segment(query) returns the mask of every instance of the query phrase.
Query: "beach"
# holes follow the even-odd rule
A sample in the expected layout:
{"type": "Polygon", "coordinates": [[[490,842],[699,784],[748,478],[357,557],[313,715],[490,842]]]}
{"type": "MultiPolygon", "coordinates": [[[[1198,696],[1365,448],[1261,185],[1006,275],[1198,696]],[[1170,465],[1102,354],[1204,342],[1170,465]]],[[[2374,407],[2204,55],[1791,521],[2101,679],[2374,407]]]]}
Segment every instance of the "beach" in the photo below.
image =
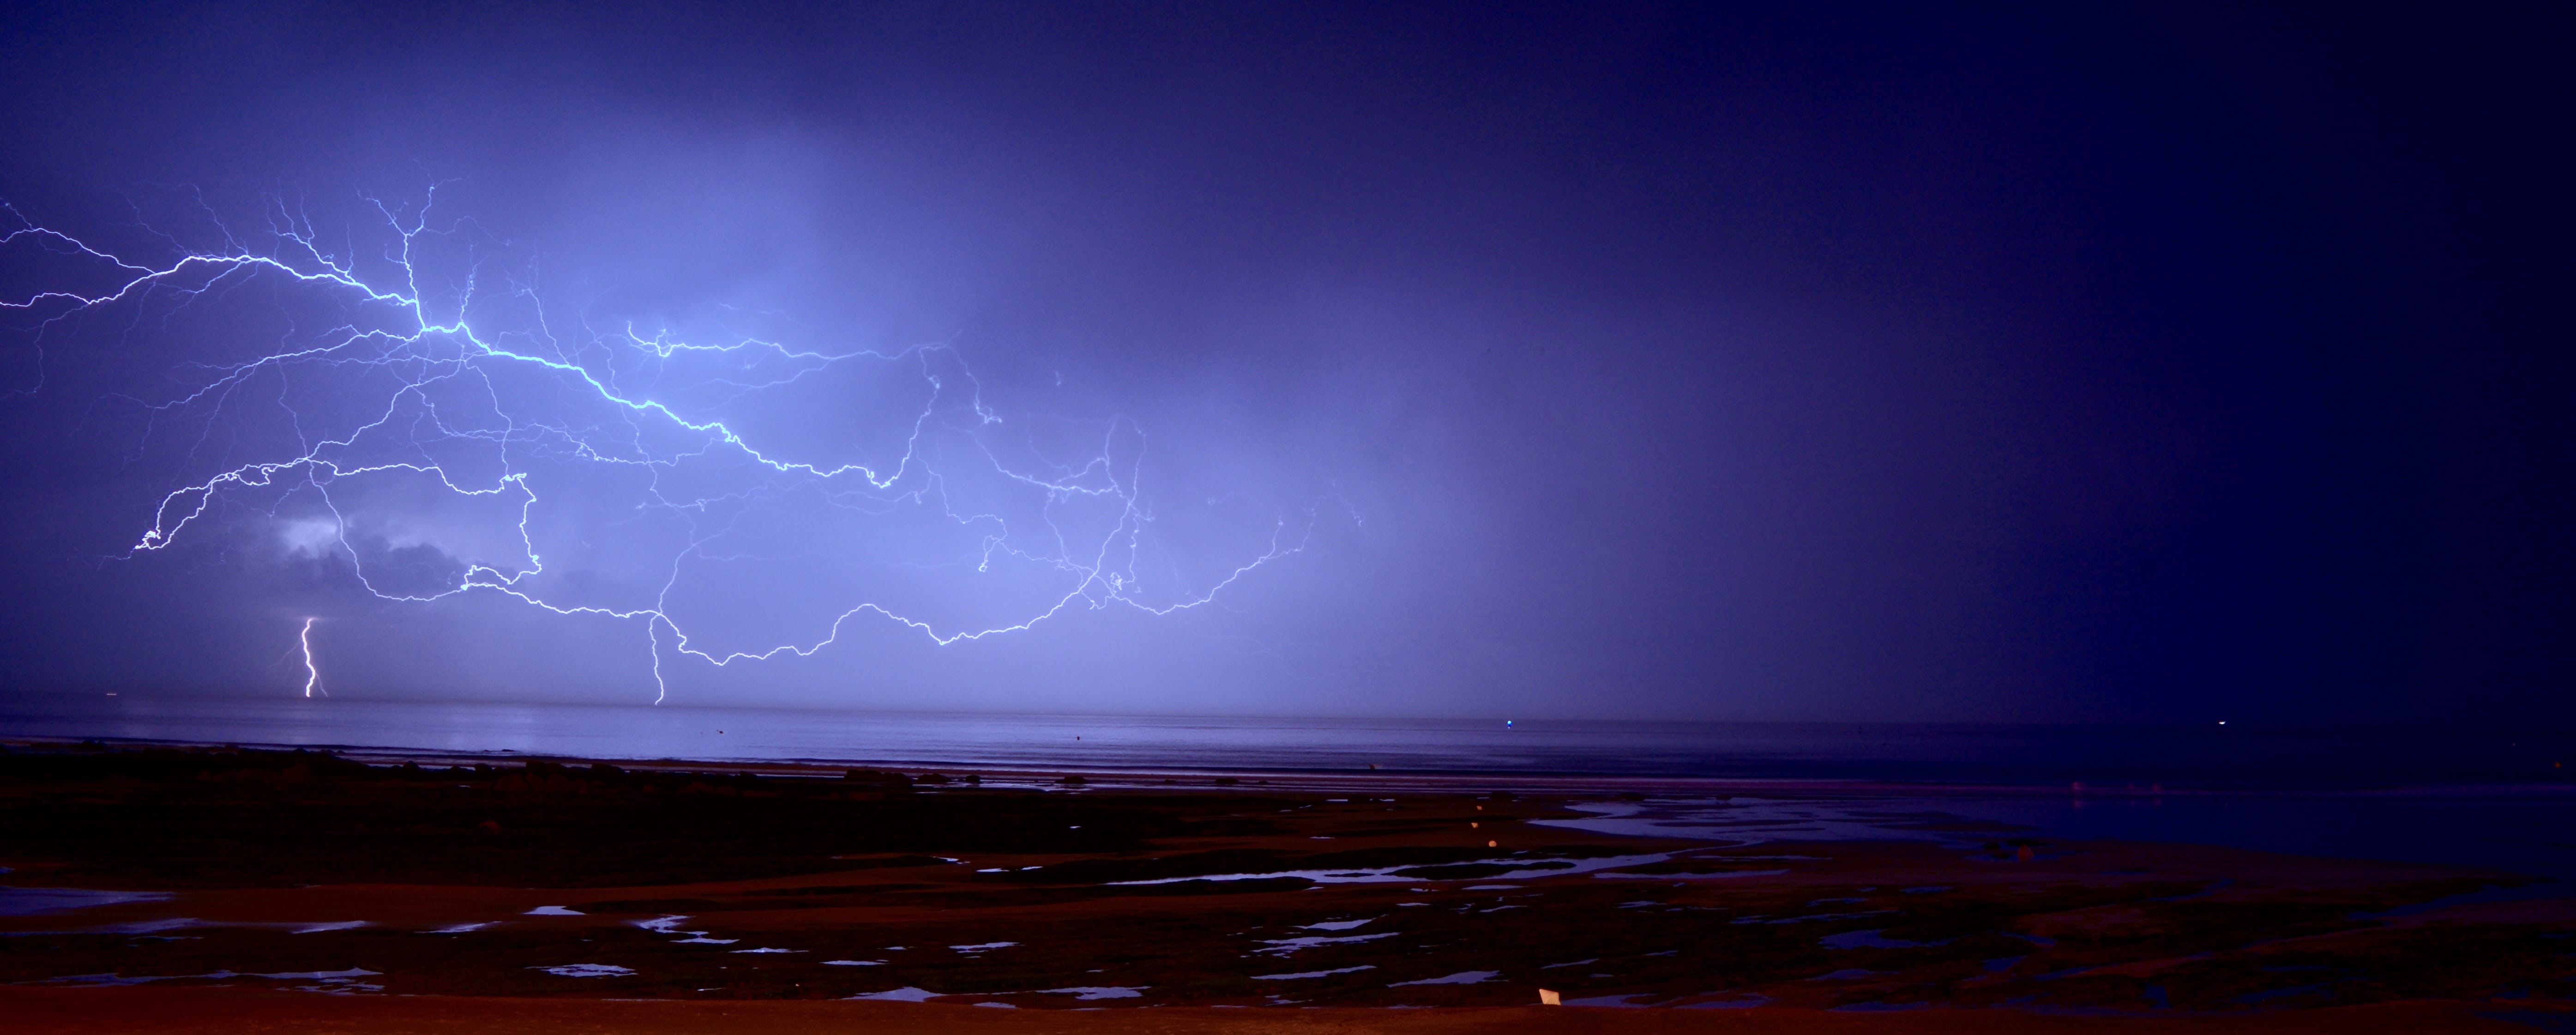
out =
{"type": "Polygon", "coordinates": [[[774,1031],[857,1023],[917,1030],[1298,1030],[1347,1022],[1367,1029],[1826,1030],[1843,1023],[1885,1030],[2056,1030],[2070,1024],[2233,1030],[2472,1030],[2492,1016],[2561,1017],[2576,994],[2576,906],[2556,897],[2492,900],[2534,877],[2472,868],[2293,856],[2218,846],[2061,838],[1925,808],[1926,790],[1733,785],[1725,795],[1694,781],[1360,773],[1144,774],[447,758],[20,742],[4,757],[0,994],[39,1030],[316,1030],[723,1030],[753,1016],[774,1031]]]}

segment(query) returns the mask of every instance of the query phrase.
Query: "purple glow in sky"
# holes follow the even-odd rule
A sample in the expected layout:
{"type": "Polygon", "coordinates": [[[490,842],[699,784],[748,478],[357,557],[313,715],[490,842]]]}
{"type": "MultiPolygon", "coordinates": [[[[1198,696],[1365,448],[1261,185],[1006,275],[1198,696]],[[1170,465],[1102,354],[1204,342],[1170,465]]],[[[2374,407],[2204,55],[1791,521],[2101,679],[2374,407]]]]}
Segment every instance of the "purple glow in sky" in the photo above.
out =
{"type": "Polygon", "coordinates": [[[1121,712],[1939,721],[2563,721],[2575,409],[2554,299],[2566,274],[2565,71],[2541,26],[2429,8],[2310,19],[2164,6],[2031,11],[1683,6],[673,5],[643,9],[22,4],[0,49],[0,302],[0,583],[11,587],[0,691],[632,702],[1121,712]]]}

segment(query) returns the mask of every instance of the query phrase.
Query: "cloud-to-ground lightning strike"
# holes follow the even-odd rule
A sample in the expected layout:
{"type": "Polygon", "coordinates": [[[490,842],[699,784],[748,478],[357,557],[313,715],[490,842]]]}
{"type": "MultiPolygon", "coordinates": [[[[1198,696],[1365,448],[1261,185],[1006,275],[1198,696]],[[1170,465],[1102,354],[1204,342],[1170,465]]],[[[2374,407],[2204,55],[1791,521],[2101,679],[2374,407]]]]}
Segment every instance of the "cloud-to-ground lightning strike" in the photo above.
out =
{"type": "MultiPolygon", "coordinates": [[[[317,690],[321,690],[319,671],[314,659],[312,650],[311,631],[316,619],[308,616],[300,629],[299,638],[303,661],[308,677],[303,689],[303,696],[308,699],[313,697],[317,690]]],[[[323,691],[324,696],[328,696],[327,691],[323,691]]]]}
{"type": "MultiPolygon", "coordinates": [[[[642,623],[659,701],[668,695],[663,648],[717,665],[813,653],[839,640],[850,620],[868,615],[906,627],[942,646],[1025,629],[1070,610],[1124,606],[1160,616],[1202,606],[1251,570],[1302,550],[1314,516],[1265,516],[1241,555],[1183,583],[1178,561],[1155,567],[1157,514],[1140,492],[1143,433],[1124,418],[1102,421],[1090,454],[1059,460],[1027,433],[1009,437],[970,367],[951,344],[825,353],[740,334],[709,345],[631,329],[564,333],[532,275],[465,219],[432,225],[435,190],[416,210],[369,199],[382,254],[367,254],[354,230],[332,243],[300,209],[272,198],[262,231],[245,236],[207,215],[224,246],[192,249],[155,230],[163,253],[151,258],[51,229],[0,203],[0,243],[73,271],[1,302],[33,370],[12,394],[47,391],[49,351],[78,340],[83,320],[118,329],[164,327],[193,308],[260,290],[281,296],[272,337],[239,357],[208,346],[174,364],[177,387],[158,399],[125,394],[148,428],[194,429],[179,476],[151,508],[126,557],[165,550],[236,502],[312,554],[344,557],[366,591],[385,601],[425,602],[483,590],[562,616],[602,616],[642,623]],[[710,646],[681,602],[691,573],[742,564],[822,587],[835,548],[866,559],[871,571],[954,570],[1041,588],[1001,616],[933,615],[898,602],[844,596],[794,636],[710,646]],[[889,461],[803,457],[743,427],[742,399],[796,386],[855,363],[911,370],[921,401],[888,423],[907,428],[889,461]],[[590,549],[614,571],[652,573],[630,600],[549,573],[548,549],[590,549]],[[901,519],[970,547],[924,562],[860,534],[861,521],[901,519]],[[547,491],[623,478],[636,485],[637,505],[608,515],[577,488],[551,513],[547,491]],[[742,544],[796,540],[778,511],[831,516],[810,526],[811,549],[776,557],[742,544]],[[460,547],[453,508],[480,506],[508,531],[460,547]],[[388,506],[368,495],[424,490],[432,499],[388,506]],[[679,533],[656,547],[654,519],[675,519],[679,533]]],[[[320,686],[306,618],[302,631],[310,697],[320,686]]]]}

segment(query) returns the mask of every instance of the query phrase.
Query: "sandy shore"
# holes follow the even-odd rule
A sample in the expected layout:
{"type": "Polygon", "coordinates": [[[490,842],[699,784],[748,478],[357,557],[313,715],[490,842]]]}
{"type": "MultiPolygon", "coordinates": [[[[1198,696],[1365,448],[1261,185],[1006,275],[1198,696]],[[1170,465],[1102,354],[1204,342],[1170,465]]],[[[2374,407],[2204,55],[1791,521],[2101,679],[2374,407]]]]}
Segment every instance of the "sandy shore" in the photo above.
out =
{"type": "Polygon", "coordinates": [[[883,773],[627,771],[605,766],[369,766],[317,754],[45,750],[0,754],[0,1012],[28,1031],[297,1031],[1124,1030],[2226,1031],[2530,1030],[2485,1016],[2557,1013],[2576,1000],[2576,907],[2562,901],[2442,905],[2509,876],[2178,845],[2045,841],[1914,814],[1887,817],[1917,839],[1720,843],[1619,835],[1550,825],[1652,797],[1646,790],[1340,778],[1272,784],[1026,774],[926,784],[883,773]],[[1544,988],[1569,1006],[1534,1006],[1544,988]]]}
{"type": "MultiPolygon", "coordinates": [[[[1146,1011],[997,1011],[928,1004],[821,1002],[633,1002],[455,997],[322,997],[233,989],[96,990],[0,988],[0,1010],[17,1030],[89,1035],[291,1032],[379,1035],[561,1035],[596,1032],[666,1035],[750,1032],[842,1035],[851,1031],[994,1035],[1090,1035],[1105,1032],[1235,1035],[1334,1035],[1369,1031],[1400,1035],[1466,1035],[1479,1032],[1574,1033],[1813,1033],[1817,1035],[2094,1032],[2133,1033],[2338,1033],[2342,1035],[2408,1035],[2437,1032],[2527,1034],[2536,1027],[2494,1015],[2507,1011],[2451,1002],[2403,1002],[2226,1016],[2057,1016],[2019,1011],[1942,1011],[1889,1015],[1790,1009],[1702,1012],[1515,1007],[1417,1011],[1326,1009],[1266,1012],[1176,1007],[1146,1011]]],[[[2565,1024],[2576,1014],[2522,1012],[2522,1016],[2565,1024]]]]}

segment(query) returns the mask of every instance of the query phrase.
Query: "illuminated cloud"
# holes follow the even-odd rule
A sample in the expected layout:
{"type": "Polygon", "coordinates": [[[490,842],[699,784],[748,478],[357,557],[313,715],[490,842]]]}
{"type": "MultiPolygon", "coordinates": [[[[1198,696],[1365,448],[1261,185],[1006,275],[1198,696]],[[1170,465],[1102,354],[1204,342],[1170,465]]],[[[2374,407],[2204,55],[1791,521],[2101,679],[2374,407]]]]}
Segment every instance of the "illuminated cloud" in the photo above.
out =
{"type": "MultiPolygon", "coordinates": [[[[17,217],[0,244],[54,268],[38,289],[10,300],[34,349],[152,326],[142,351],[164,362],[122,364],[99,390],[130,405],[144,424],[135,454],[169,478],[128,556],[158,553],[193,537],[253,528],[292,558],[344,560],[370,595],[415,604],[460,594],[495,593],[559,615],[602,615],[636,624],[660,684],[667,653],[722,665],[819,651],[853,622],[894,623],[942,646],[1018,631],[1068,611],[1124,608],[1159,616],[1202,606],[1239,578],[1302,549],[1312,513],[1251,513],[1220,498],[1163,510],[1148,491],[1146,431],[1116,414],[1016,422],[992,406],[964,354],[938,343],[881,351],[792,342],[739,331],[704,340],[628,324],[596,329],[539,286],[539,268],[470,221],[439,211],[434,193],[415,206],[368,198],[375,222],[333,227],[274,197],[258,229],[240,229],[207,212],[221,245],[189,249],[167,234],[149,254],[120,254],[17,217]]],[[[20,391],[44,392],[51,372],[42,359],[20,391]]]]}

